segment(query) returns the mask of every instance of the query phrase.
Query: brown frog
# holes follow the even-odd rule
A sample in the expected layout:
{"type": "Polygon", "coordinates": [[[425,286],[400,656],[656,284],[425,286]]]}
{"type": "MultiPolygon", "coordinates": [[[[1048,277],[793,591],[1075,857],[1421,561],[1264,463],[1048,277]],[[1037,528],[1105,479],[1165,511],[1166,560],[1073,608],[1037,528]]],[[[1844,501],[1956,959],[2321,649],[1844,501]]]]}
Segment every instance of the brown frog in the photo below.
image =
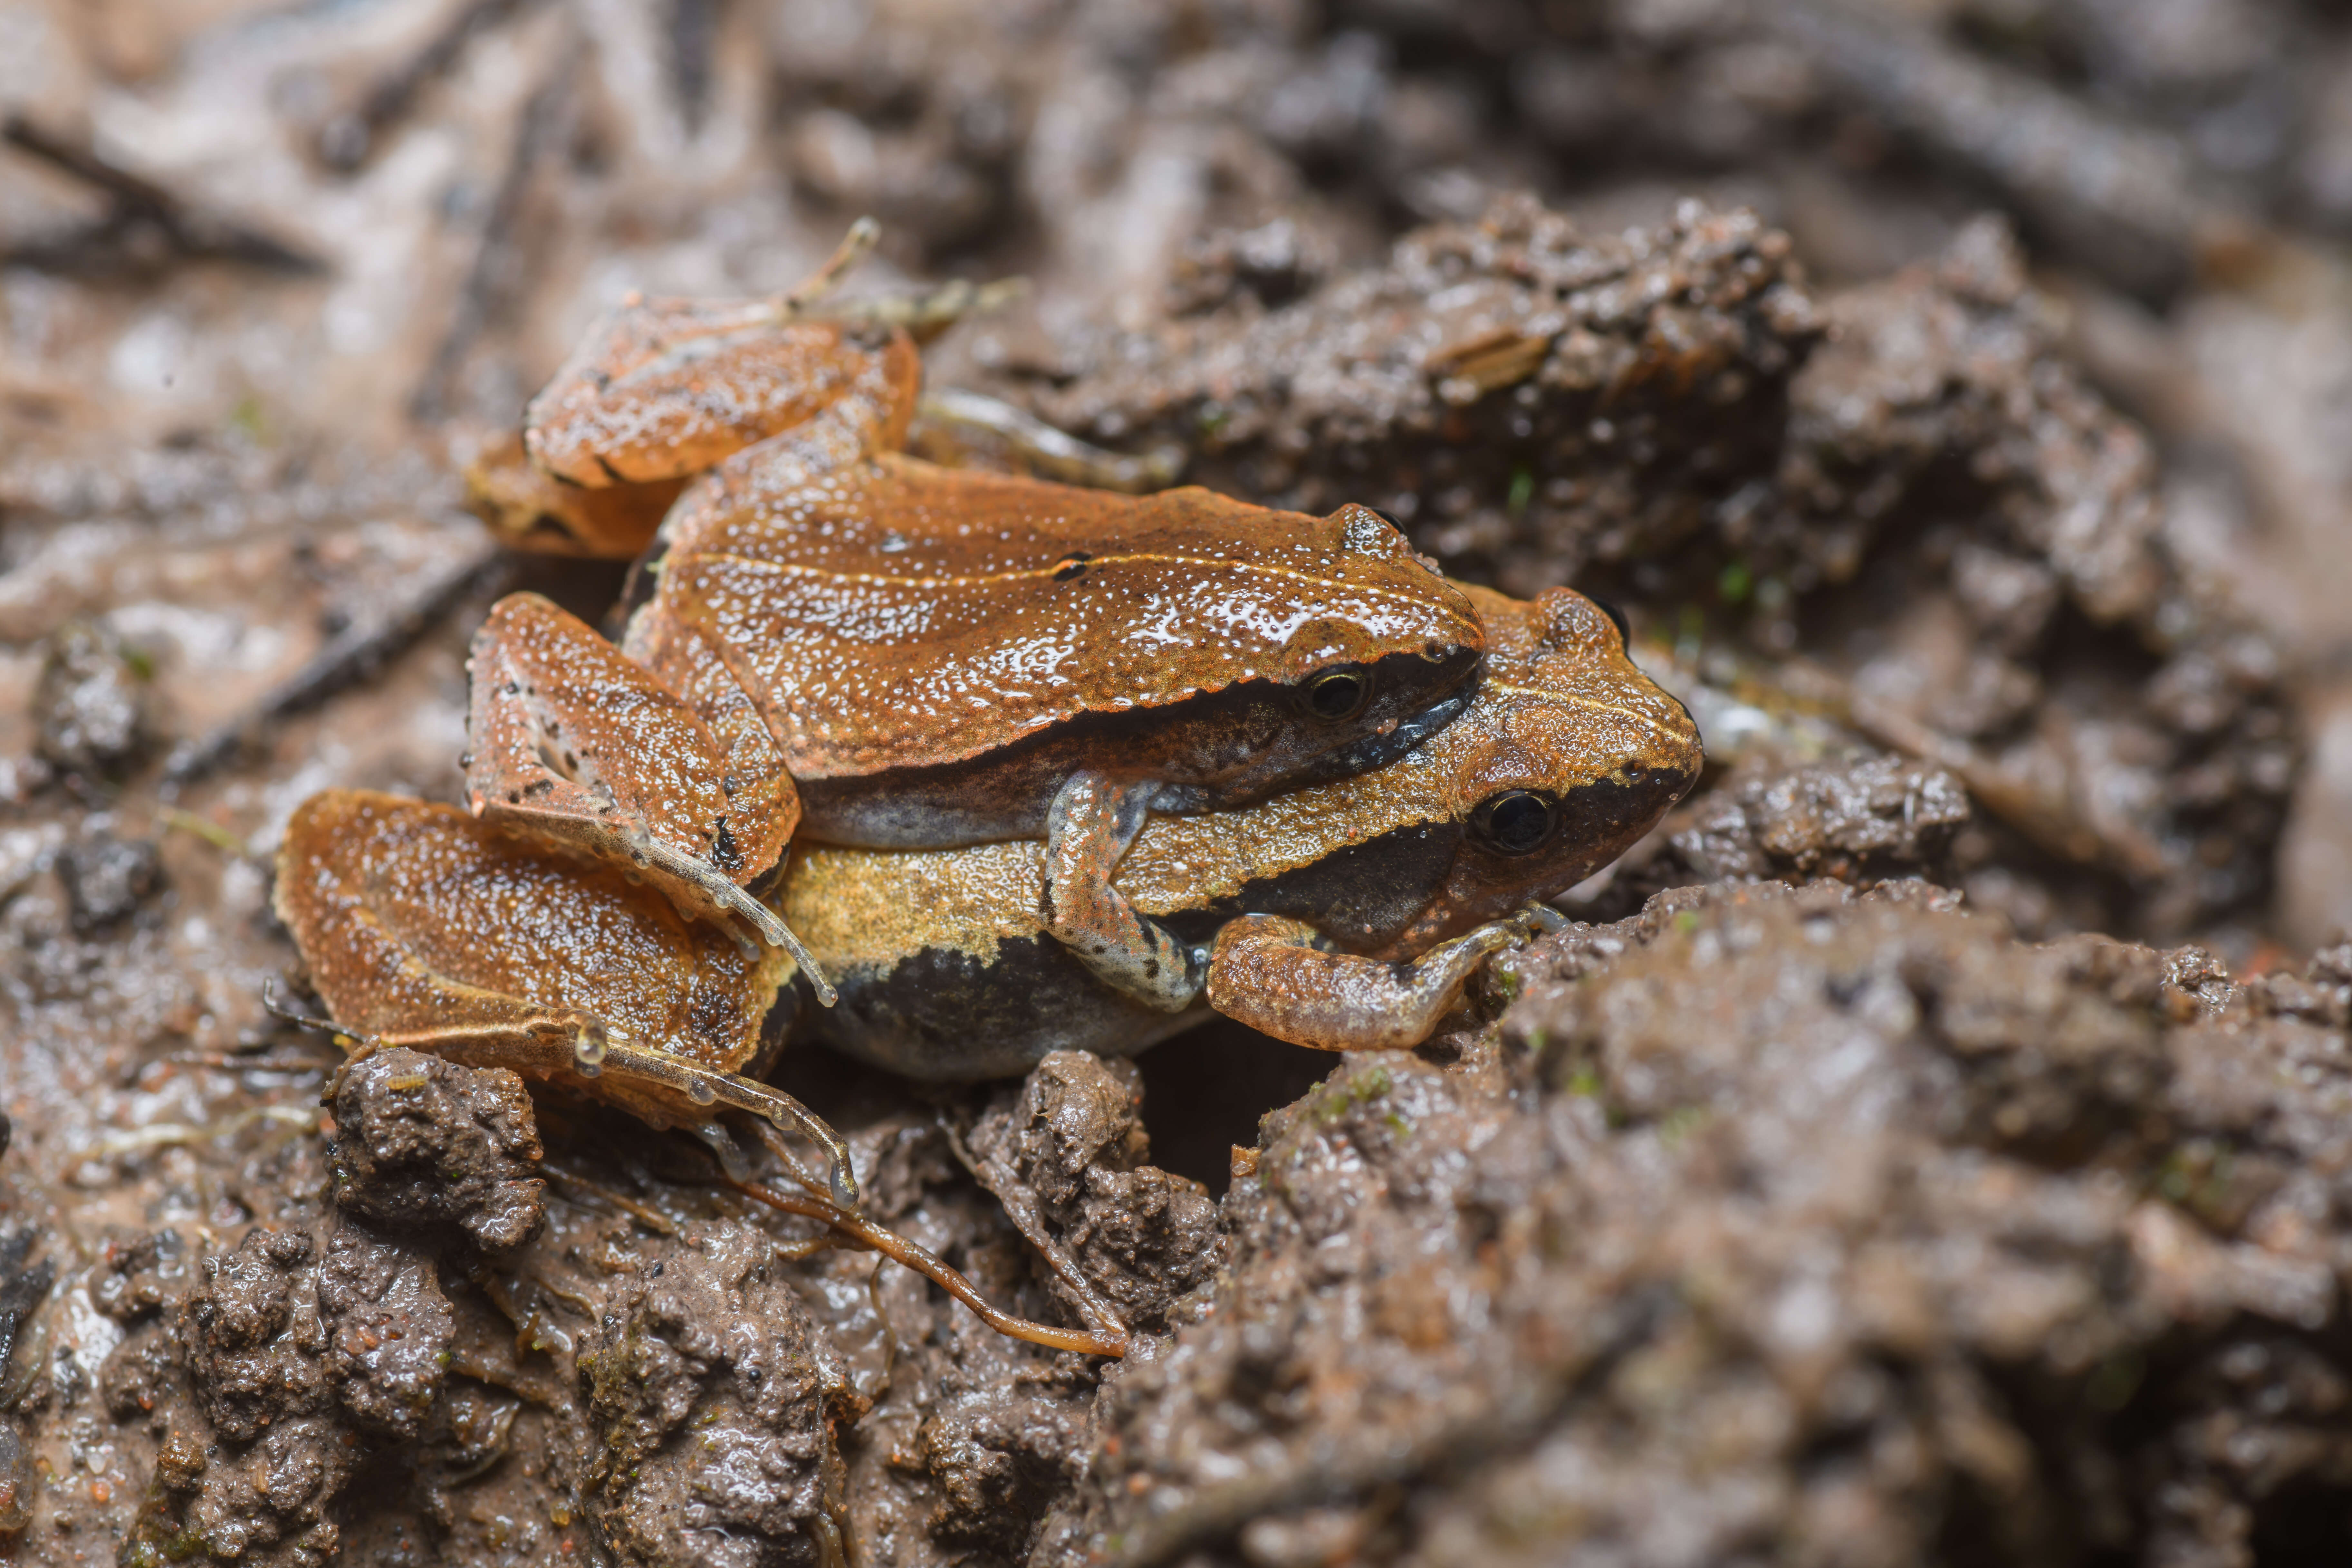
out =
{"type": "Polygon", "coordinates": [[[467,799],[479,817],[646,874],[690,912],[738,914],[793,953],[827,1002],[822,967],[761,900],[794,837],[870,849],[946,848],[1013,838],[1043,838],[1043,929],[1111,985],[1163,1010],[1186,1006],[1202,979],[1189,950],[1136,912],[1111,875],[1150,813],[1230,809],[1287,784],[1373,768],[1404,752],[1462,710],[1485,637],[1467,598],[1413,552],[1390,519],[1352,504],[1324,519],[1259,508],[1189,487],[1139,499],[1006,475],[938,468],[900,453],[920,374],[913,340],[898,324],[803,318],[790,300],[747,304],[635,300],[611,317],[532,403],[525,442],[535,468],[493,475],[509,525],[542,489],[570,507],[533,517],[580,547],[623,548],[663,506],[667,512],[632,575],[618,647],[543,598],[514,595],[497,606],[474,642],[467,799]]]}
{"type": "MultiPolygon", "coordinates": [[[[845,1005],[828,1015],[800,1007],[790,958],[724,942],[615,870],[534,853],[451,808],[361,792],[328,792],[298,811],[279,853],[277,904],[339,1026],[373,1048],[395,1044],[572,1083],[660,1125],[714,1131],[718,1109],[735,1106],[840,1144],[795,1102],[756,1079],[796,1025],[823,1041],[913,1077],[952,1079],[1018,1072],[1054,1047],[1135,1052],[1192,1021],[1147,1005],[1094,975],[1048,933],[1037,907],[1048,851],[1032,840],[927,852],[797,847],[779,899],[844,981],[845,1005]]],[[[1699,740],[1684,710],[1630,664],[1618,626],[1591,602],[1563,589],[1526,605],[1473,590],[1491,634],[1488,674],[1468,712],[1407,755],[1363,774],[1300,788],[1244,809],[1153,819],[1118,874],[1126,898],[1202,960],[1206,1005],[1281,1037],[1331,1049],[1410,1045],[1426,1037],[1477,963],[1542,919],[1520,908],[1564,888],[1623,850],[1690,786],[1701,764],[1699,740]]]]}
{"type": "Polygon", "coordinates": [[[813,846],[797,850],[778,900],[841,988],[840,1006],[802,1018],[798,1032],[911,1078],[973,1079],[1023,1072],[1054,1048],[1126,1055],[1192,1025],[1210,1007],[1283,1039],[1326,1049],[1406,1047],[1425,1039],[1483,958],[1557,916],[1528,903],[1559,892],[1630,847],[1693,784],[1703,761],[1698,735],[1681,704],[1650,682],[1627,658],[1621,623],[1589,599],[1561,588],[1528,604],[1471,589],[1488,635],[1485,676],[1467,711],[1403,757],[1361,774],[1295,789],[1244,809],[1154,820],[1137,837],[1117,876],[1130,904],[1192,950],[1204,981],[1180,1014],[1150,1010],[1096,979],[1045,932],[1036,910],[1046,858],[1035,843],[1005,842],[946,852],[881,853],[813,846]]]}

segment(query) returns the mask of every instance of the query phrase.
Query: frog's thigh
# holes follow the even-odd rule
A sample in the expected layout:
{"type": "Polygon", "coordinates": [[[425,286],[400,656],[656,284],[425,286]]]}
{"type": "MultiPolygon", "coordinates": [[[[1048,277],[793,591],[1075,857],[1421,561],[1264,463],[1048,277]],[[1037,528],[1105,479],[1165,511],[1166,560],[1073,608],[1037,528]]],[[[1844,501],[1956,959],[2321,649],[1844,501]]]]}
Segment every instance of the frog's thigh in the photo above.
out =
{"type": "Polygon", "coordinates": [[[500,601],[473,641],[467,795],[475,816],[610,861],[644,867],[684,906],[701,913],[732,910],[766,930],[773,921],[736,885],[767,868],[745,862],[744,848],[758,846],[771,863],[799,818],[798,795],[780,762],[756,780],[730,778],[730,756],[701,715],[583,623],[537,595],[517,594],[500,601]]]}
{"type": "Polygon", "coordinates": [[[1219,932],[1205,984],[1213,1008],[1264,1033],[1305,1047],[1333,1050],[1411,1047],[1425,1040],[1457,998],[1465,979],[1486,957],[1520,939],[1520,929],[1512,922],[1493,922],[1438,945],[1413,962],[1399,964],[1352,954],[1317,950],[1314,929],[1296,920],[1256,915],[1231,921],[1219,932]]]}
{"type": "Polygon", "coordinates": [[[1193,950],[1140,913],[1111,882],[1112,874],[1148,816],[1149,803],[1160,785],[1154,781],[1115,784],[1093,773],[1080,773],[1065,784],[1049,808],[1043,911],[1045,929],[1101,980],[1155,1008],[1173,1012],[1189,1005],[1199,994],[1202,975],[1193,950]]]}

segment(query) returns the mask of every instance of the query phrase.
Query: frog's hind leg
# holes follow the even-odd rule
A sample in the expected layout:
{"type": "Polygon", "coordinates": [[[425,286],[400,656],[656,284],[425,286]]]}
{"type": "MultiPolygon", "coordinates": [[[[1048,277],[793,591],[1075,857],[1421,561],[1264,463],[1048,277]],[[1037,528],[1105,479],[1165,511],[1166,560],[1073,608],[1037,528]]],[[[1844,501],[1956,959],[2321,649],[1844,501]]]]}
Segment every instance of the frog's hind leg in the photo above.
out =
{"type": "Polygon", "coordinates": [[[794,934],[740,885],[781,859],[799,816],[798,794],[765,728],[746,717],[723,738],[703,714],[570,614],[535,595],[512,595],[497,605],[472,644],[467,802],[476,817],[614,864],[635,865],[684,908],[705,916],[737,915],[796,960],[828,1005],[832,993],[794,934]]]}
{"type": "MultiPolygon", "coordinates": [[[[608,1044],[593,1067],[575,1070],[614,1073],[642,1087],[658,1086],[707,1110],[720,1106],[744,1110],[780,1131],[797,1131],[825,1150],[830,1201],[853,1211],[857,1202],[857,1189],[849,1149],[837,1132],[790,1094],[732,1073],[720,1071],[673,1055],[608,1044]]],[[[702,1122],[677,1118],[702,1136],[702,1122]]]]}
{"type": "MultiPolygon", "coordinates": [[[[504,1068],[539,1079],[612,1079],[605,1094],[658,1125],[685,1124],[709,1144],[716,1121],[697,1121],[675,1103],[679,1099],[702,1110],[720,1105],[744,1110],[782,1129],[801,1131],[826,1152],[830,1201],[854,1211],[858,1192],[847,1145],[831,1127],[788,1093],[666,1053],[615,1043],[616,1031],[594,1016],[570,1009],[536,1007],[499,997],[512,1016],[485,1016],[480,995],[467,995],[447,1021],[362,1035],[325,1020],[281,1013],[291,1021],[329,1031],[349,1054],[323,1097],[331,1101],[348,1068],[384,1050],[404,1047],[468,1067],[504,1068]]],[[[732,1154],[738,1170],[746,1170],[739,1150],[732,1154]]]]}
{"type": "Polygon", "coordinates": [[[1400,963],[1319,948],[1313,927],[1291,919],[1260,915],[1232,921],[1219,933],[1209,966],[1206,991],[1215,1010],[1272,1037],[1312,1048],[1340,1050],[1407,1048],[1423,1042],[1454,1003],[1470,973],[1490,954],[1526,940],[1532,929],[1557,927],[1562,918],[1544,906],[1531,906],[1508,919],[1486,924],[1435,946],[1413,961],[1400,963]]]}
{"type": "Polygon", "coordinates": [[[908,442],[917,454],[949,467],[969,466],[969,448],[1002,447],[1024,469],[1065,483],[1139,495],[1165,489],[1176,482],[1187,456],[1180,447],[1163,445],[1139,456],[1115,452],[1078,439],[1003,400],[967,390],[945,389],[927,394],[917,404],[917,422],[908,442]]]}
{"type": "Polygon", "coordinates": [[[805,1135],[827,1152],[835,1201],[855,1203],[847,1147],[826,1124],[789,1095],[725,1069],[755,1058],[760,1036],[791,985],[791,965],[772,953],[748,960],[689,925],[662,899],[607,868],[579,868],[499,841],[457,809],[361,792],[331,791],[310,798],[293,816],[279,851],[274,909],[294,936],[335,1023],[273,1010],[303,1025],[328,1029],[354,1058],[395,1047],[567,1084],[662,1127],[698,1127],[729,1106],[805,1135]]]}
{"type": "Polygon", "coordinates": [[[1149,803],[1160,786],[1154,781],[1113,782],[1089,771],[1072,776],[1056,795],[1047,813],[1047,845],[1041,912],[1045,929],[1101,980],[1155,1008],[1174,1013],[1191,1005],[1200,994],[1208,960],[1207,950],[1191,947],[1139,911],[1110,879],[1149,816],[1149,803]]]}

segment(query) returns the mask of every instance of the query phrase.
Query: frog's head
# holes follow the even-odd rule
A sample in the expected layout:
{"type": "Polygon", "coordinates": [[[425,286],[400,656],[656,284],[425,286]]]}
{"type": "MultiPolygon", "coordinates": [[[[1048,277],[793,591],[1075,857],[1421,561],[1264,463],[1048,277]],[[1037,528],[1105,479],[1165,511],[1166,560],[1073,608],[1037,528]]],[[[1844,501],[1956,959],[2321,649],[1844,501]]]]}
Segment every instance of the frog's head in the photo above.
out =
{"type": "Polygon", "coordinates": [[[1484,668],[1451,722],[1425,732],[1409,752],[1356,773],[1294,789],[1244,810],[1153,819],[1120,865],[1119,884],[1145,912],[1168,918],[1263,912],[1305,919],[1345,949],[1402,960],[1483,921],[1561,892],[1623,852],[1693,785],[1703,762],[1699,736],[1685,709],[1632,664],[1619,623],[1592,600],[1559,588],[1528,604],[1474,587],[1459,590],[1483,624],[1484,668]]]}
{"type": "MultiPolygon", "coordinates": [[[[1263,549],[1250,616],[1281,641],[1267,671],[1288,691],[1292,706],[1309,729],[1379,741],[1444,704],[1446,718],[1460,710],[1486,637],[1469,595],[1412,547],[1392,518],[1373,509],[1351,502],[1316,521],[1286,550],[1263,549]]],[[[1333,763],[1328,776],[1377,765],[1411,748],[1408,738],[1369,758],[1356,754],[1333,763]]],[[[1443,725],[1442,719],[1415,731],[1423,736],[1443,725]]]]}
{"type": "Polygon", "coordinates": [[[1692,787],[1704,763],[1700,736],[1683,704],[1652,682],[1629,658],[1622,622],[1595,602],[1567,589],[1553,589],[1530,604],[1473,589],[1489,639],[1485,675],[1469,710],[1430,749],[1444,770],[1444,788],[1460,835],[1451,871],[1399,949],[1412,951],[1529,901],[1554,897],[1624,852],[1692,787]]]}

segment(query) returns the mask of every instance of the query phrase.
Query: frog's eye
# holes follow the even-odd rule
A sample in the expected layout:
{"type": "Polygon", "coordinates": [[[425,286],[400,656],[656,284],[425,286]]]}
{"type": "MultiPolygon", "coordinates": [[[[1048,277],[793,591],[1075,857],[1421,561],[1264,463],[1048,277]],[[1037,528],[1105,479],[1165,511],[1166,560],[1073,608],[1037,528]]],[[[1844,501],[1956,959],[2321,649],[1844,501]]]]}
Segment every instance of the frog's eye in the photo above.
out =
{"type": "Polygon", "coordinates": [[[1514,790],[1484,800],[1472,812],[1469,824],[1471,832],[1483,845],[1502,854],[1516,856],[1530,853],[1543,846],[1552,836],[1559,822],[1556,802],[1529,791],[1514,790]]]}
{"type": "Polygon", "coordinates": [[[1612,604],[1590,595],[1585,597],[1610,620],[1620,633],[1621,643],[1630,649],[1630,628],[1627,619],[1622,611],[1612,604]]]}
{"type": "Polygon", "coordinates": [[[1336,722],[1352,718],[1363,710],[1370,695],[1373,684],[1369,671],[1359,666],[1346,666],[1321,672],[1308,682],[1302,698],[1307,708],[1317,718],[1336,722]]]}

